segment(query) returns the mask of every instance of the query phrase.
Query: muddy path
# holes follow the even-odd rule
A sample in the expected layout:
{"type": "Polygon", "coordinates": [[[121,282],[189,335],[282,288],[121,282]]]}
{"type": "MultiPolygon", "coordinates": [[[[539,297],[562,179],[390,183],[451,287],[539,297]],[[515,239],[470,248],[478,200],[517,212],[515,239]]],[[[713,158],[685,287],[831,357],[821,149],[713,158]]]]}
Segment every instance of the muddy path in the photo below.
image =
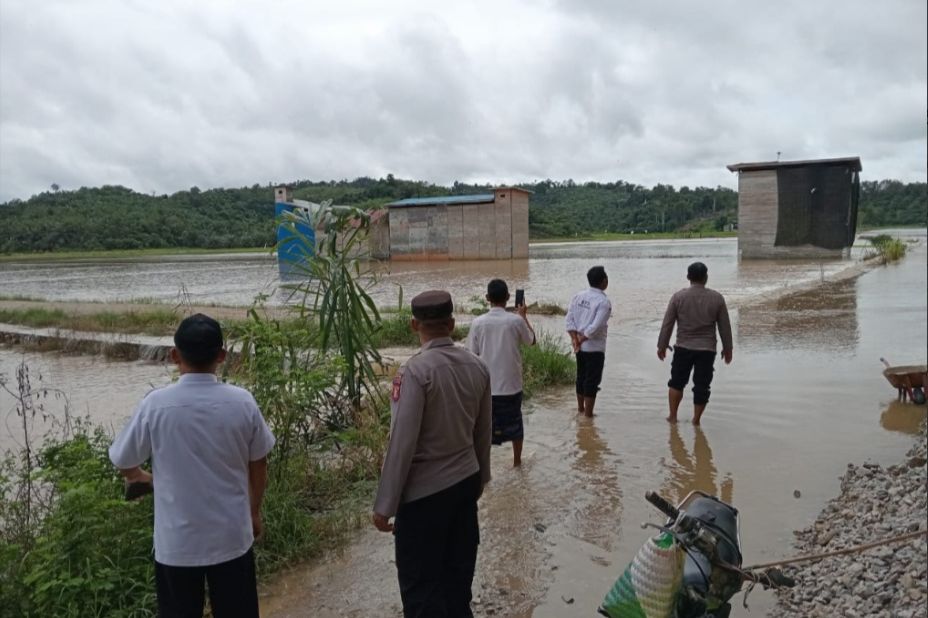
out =
{"type": "MultiPolygon", "coordinates": [[[[578,418],[561,397],[551,397],[533,404],[537,414],[560,408],[559,418],[550,418],[539,424],[529,415],[526,426],[533,431],[520,468],[512,468],[509,448],[494,448],[492,463],[495,477],[480,502],[481,542],[474,588],[474,604],[480,615],[531,616],[562,568],[569,566],[570,560],[554,559],[561,546],[577,547],[586,559],[608,566],[608,552],[615,547],[619,531],[617,524],[621,508],[621,493],[611,451],[591,419],[578,418]],[[567,453],[567,457],[551,456],[558,453],[567,453]]],[[[281,577],[267,592],[261,606],[267,616],[401,616],[401,606],[395,578],[391,536],[366,527],[349,547],[308,569],[297,569],[281,577]]]]}

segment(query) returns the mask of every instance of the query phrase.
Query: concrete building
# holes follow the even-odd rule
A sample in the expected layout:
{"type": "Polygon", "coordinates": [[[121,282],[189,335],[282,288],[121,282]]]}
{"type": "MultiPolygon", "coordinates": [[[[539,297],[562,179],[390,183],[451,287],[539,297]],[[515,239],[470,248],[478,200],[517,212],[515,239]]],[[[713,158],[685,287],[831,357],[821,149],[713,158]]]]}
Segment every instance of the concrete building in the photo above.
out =
{"type": "Polygon", "coordinates": [[[859,157],[829,159],[743,163],[726,166],[730,171],[738,173],[738,245],[741,258],[826,258],[841,257],[854,242],[859,198],[859,177],[862,167],[859,157]]]}
{"type": "Polygon", "coordinates": [[[530,192],[514,187],[495,188],[494,193],[405,199],[388,204],[390,260],[470,260],[493,259],[524,259],[528,257],[528,209],[530,192]]]}
{"type": "MultiPolygon", "coordinates": [[[[386,209],[372,211],[369,232],[356,249],[358,253],[372,258],[413,261],[442,260],[522,259],[528,258],[528,200],[530,192],[519,188],[503,187],[486,194],[404,199],[388,204],[386,209]]],[[[301,213],[301,222],[296,226],[301,237],[295,238],[287,225],[278,225],[278,255],[281,272],[292,272],[307,260],[326,236],[325,230],[311,225],[319,204],[293,198],[289,187],[277,187],[275,191],[275,211],[278,219],[290,212],[301,213]]]]}

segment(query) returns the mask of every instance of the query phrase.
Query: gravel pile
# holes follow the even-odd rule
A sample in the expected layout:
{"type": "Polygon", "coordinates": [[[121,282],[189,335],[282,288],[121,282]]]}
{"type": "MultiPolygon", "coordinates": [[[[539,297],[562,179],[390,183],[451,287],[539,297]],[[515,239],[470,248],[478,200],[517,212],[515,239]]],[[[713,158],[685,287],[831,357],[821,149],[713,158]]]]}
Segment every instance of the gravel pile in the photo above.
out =
{"type": "MultiPolygon", "coordinates": [[[[777,615],[787,617],[845,616],[849,618],[872,616],[899,618],[925,617],[928,613],[928,545],[924,536],[914,540],[875,548],[862,553],[835,557],[785,568],[786,572],[798,581],[795,589],[779,591],[777,615]]],[[[904,463],[884,468],[875,464],[849,465],[841,484],[841,495],[829,502],[812,527],[796,533],[798,551],[802,554],[824,553],[925,529],[928,512],[928,475],[926,447],[924,438],[909,451],[904,463]]]]}

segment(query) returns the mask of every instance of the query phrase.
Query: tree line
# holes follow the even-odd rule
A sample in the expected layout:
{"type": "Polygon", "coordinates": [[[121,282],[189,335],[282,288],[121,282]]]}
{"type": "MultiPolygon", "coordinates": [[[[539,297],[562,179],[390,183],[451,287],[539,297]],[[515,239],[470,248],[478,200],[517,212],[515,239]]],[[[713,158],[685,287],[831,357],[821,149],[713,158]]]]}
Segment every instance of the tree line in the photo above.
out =
{"type": "MultiPolygon", "coordinates": [[[[167,195],[143,194],[121,186],[107,186],[69,191],[51,190],[24,200],[12,200],[0,205],[0,253],[159,248],[225,248],[270,246],[276,241],[272,184],[200,191],[197,187],[167,195]]],[[[530,231],[532,238],[579,237],[602,233],[683,232],[707,232],[725,230],[737,224],[737,192],[727,188],[681,187],[660,184],[650,188],[626,182],[584,182],[547,180],[519,185],[533,192],[530,201],[530,231]]],[[[363,177],[348,181],[298,181],[291,184],[295,198],[374,208],[402,198],[489,192],[493,186],[457,183],[449,187],[389,176],[378,179],[363,177]]],[[[859,226],[928,225],[928,184],[886,180],[861,182],[859,226]]]]}

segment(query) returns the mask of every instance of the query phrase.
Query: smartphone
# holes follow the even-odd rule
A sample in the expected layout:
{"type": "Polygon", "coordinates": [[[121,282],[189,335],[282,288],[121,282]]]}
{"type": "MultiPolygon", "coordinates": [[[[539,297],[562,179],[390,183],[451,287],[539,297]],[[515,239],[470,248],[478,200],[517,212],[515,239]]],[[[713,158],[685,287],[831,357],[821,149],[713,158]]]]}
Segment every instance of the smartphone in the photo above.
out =
{"type": "Polygon", "coordinates": [[[525,305],[525,298],[523,289],[516,289],[515,303],[516,307],[525,305]]]}

